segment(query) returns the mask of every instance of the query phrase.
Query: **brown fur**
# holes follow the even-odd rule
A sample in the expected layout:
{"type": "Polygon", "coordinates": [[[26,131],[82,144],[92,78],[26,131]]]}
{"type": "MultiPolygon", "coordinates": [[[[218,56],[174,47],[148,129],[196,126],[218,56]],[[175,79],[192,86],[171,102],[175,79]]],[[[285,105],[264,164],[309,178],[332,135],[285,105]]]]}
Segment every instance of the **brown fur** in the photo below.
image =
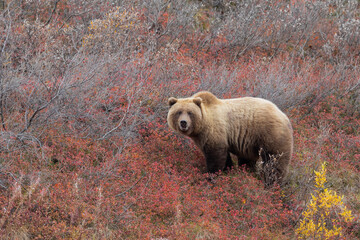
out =
{"type": "Polygon", "coordinates": [[[239,165],[245,164],[250,168],[254,170],[258,160],[261,159],[265,162],[272,158],[268,156],[276,156],[277,162],[275,169],[278,183],[286,176],[293,149],[293,138],[291,124],[286,115],[275,105],[267,100],[259,98],[247,97],[231,99],[219,99],[210,92],[199,92],[191,97],[182,99],[170,98],[169,101],[170,108],[167,119],[170,127],[174,130],[192,138],[205,155],[208,171],[212,173],[232,166],[230,152],[238,157],[239,165]]]}

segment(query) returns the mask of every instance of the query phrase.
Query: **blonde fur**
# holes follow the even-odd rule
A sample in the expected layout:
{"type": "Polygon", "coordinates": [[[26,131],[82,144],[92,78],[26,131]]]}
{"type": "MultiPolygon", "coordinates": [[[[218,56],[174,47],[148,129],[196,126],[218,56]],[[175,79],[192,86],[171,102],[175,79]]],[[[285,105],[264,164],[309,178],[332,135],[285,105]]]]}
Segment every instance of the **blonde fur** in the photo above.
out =
{"type": "Polygon", "coordinates": [[[207,163],[208,171],[213,172],[223,170],[227,167],[231,167],[232,163],[229,159],[231,153],[237,156],[239,160],[239,164],[245,164],[253,170],[260,157],[260,150],[264,151],[263,161],[267,161],[267,155],[280,155],[276,169],[279,176],[279,183],[286,176],[293,149],[293,137],[291,124],[287,116],[275,105],[271,102],[267,100],[259,98],[248,97],[229,99],[219,99],[210,92],[200,92],[189,98],[176,99],[176,103],[169,109],[168,120],[169,126],[176,131],[183,133],[176,127],[177,121],[174,117],[174,111],[184,110],[194,116],[191,122],[193,126],[191,133],[184,134],[193,139],[196,144],[204,153],[207,163]],[[201,105],[193,104],[199,100],[193,100],[201,98],[201,105]]]}

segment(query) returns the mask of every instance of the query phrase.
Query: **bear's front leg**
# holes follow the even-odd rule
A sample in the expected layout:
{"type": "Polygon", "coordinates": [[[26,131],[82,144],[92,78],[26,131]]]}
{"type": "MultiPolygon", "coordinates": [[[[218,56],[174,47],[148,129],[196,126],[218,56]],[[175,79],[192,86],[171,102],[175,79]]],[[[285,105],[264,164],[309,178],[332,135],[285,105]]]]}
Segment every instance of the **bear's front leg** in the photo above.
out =
{"type": "Polygon", "coordinates": [[[206,159],[207,169],[209,173],[215,173],[219,171],[219,170],[223,171],[227,169],[232,167],[232,161],[230,155],[227,148],[225,147],[214,146],[216,147],[209,146],[205,146],[203,151],[206,159]]]}

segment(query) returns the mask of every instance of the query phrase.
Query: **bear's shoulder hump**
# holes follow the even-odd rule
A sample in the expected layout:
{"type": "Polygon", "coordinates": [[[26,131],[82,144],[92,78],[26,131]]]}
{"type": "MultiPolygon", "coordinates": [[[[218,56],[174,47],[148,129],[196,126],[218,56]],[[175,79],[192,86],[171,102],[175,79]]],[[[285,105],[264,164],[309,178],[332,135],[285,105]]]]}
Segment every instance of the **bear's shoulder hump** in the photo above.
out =
{"type": "Polygon", "coordinates": [[[206,91],[203,91],[199,92],[192,96],[195,98],[199,97],[205,105],[214,105],[220,103],[220,101],[215,95],[210,92],[206,91]]]}

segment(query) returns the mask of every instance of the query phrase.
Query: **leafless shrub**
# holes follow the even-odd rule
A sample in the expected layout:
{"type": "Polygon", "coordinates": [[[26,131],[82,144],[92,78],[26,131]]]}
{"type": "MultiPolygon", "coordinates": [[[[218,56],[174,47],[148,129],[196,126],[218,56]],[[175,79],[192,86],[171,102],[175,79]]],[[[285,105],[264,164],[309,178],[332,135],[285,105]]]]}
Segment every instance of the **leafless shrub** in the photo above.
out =
{"type": "MultiPolygon", "coordinates": [[[[128,51],[120,46],[109,55],[109,51],[97,51],[89,54],[90,45],[83,46],[83,39],[87,40],[87,24],[76,24],[76,28],[67,26],[66,21],[61,25],[52,25],[51,16],[45,20],[35,15],[35,20],[28,16],[34,9],[30,1],[20,8],[17,7],[18,2],[14,1],[9,3],[0,18],[1,25],[0,58],[0,104],[1,150],[9,150],[15,147],[27,146],[33,144],[40,146],[43,132],[57,124],[62,127],[62,121],[72,121],[75,129],[79,130],[80,136],[98,139],[103,139],[120,134],[128,136],[136,124],[140,103],[139,92],[148,77],[146,64],[138,64],[128,61],[128,51]],[[116,96],[122,99],[127,107],[119,106],[119,103],[114,103],[110,106],[103,102],[112,95],[111,89],[121,83],[123,88],[122,95],[116,96]],[[108,81],[100,81],[101,78],[108,81]]],[[[69,9],[67,21],[72,21],[72,16],[90,18],[91,12],[80,10],[78,6],[73,9],[69,9]]],[[[113,39],[109,37],[108,41],[98,41],[97,49],[105,49],[113,39]]],[[[122,31],[122,40],[129,39],[123,43],[128,44],[134,39],[127,37],[133,33],[122,31]]],[[[43,11],[54,5],[42,5],[39,1],[39,11],[43,11]]],[[[97,1],[93,1],[81,3],[89,7],[97,1]]],[[[131,54],[135,53],[135,47],[132,43],[131,54]]]]}
{"type": "Polygon", "coordinates": [[[279,50],[285,47],[296,49],[299,55],[304,55],[309,40],[316,34],[324,38],[329,30],[326,24],[319,24],[320,20],[326,16],[328,11],[328,4],[324,2],[305,3],[299,2],[292,4],[281,1],[276,2],[270,1],[259,1],[254,0],[241,2],[227,1],[223,1],[222,7],[217,16],[220,20],[215,22],[219,24],[214,24],[212,31],[224,35],[228,42],[223,47],[229,51],[233,51],[235,59],[253,49],[259,48],[278,54],[279,50]]]}
{"type": "Polygon", "coordinates": [[[312,106],[331,94],[340,89],[344,89],[351,86],[356,78],[350,73],[354,71],[346,64],[340,64],[335,67],[329,64],[309,59],[300,65],[296,64],[296,59],[292,57],[286,57],[282,60],[278,59],[274,61],[264,59],[264,63],[259,62],[258,67],[254,67],[253,77],[244,81],[248,94],[251,95],[264,98],[272,101],[283,110],[292,108],[298,106],[312,106]],[[317,65],[322,65],[322,69],[313,67],[317,65]],[[287,63],[292,62],[292,64],[287,63]]]}
{"type": "Polygon", "coordinates": [[[110,57],[106,59],[99,59],[94,57],[94,59],[88,62],[83,67],[80,72],[94,71],[89,77],[81,76],[79,80],[82,84],[75,88],[72,88],[68,93],[66,110],[63,114],[63,117],[73,122],[75,128],[84,136],[91,137],[100,140],[115,136],[130,140],[134,137],[134,133],[135,127],[142,123],[145,119],[140,110],[142,103],[145,85],[150,75],[145,66],[138,62],[122,62],[117,58],[110,57]]]}
{"type": "Polygon", "coordinates": [[[296,58],[292,56],[286,56],[274,60],[271,58],[266,58],[255,60],[253,65],[239,65],[234,70],[223,66],[214,65],[196,72],[195,76],[199,79],[200,83],[197,90],[207,90],[212,92],[221,97],[229,94],[233,97],[248,96],[253,96],[267,99],[273,102],[283,110],[290,109],[298,106],[305,105],[312,106],[339,89],[344,88],[354,89],[354,80],[357,77],[350,74],[355,69],[348,69],[348,65],[343,65],[339,64],[335,68],[329,64],[324,64],[323,68],[319,69],[312,67],[322,63],[310,60],[304,61],[301,65],[297,64],[296,58]]]}
{"type": "Polygon", "coordinates": [[[248,79],[245,83],[250,90],[250,94],[259,97],[267,99],[273,102],[282,109],[286,109],[299,104],[312,94],[316,86],[312,86],[312,81],[311,70],[310,72],[306,66],[302,69],[296,69],[296,66],[287,64],[281,64],[274,63],[274,65],[270,63],[266,68],[261,67],[254,70],[254,79],[248,79]],[[297,81],[300,77],[302,81],[297,81]]]}
{"type": "MultiPolygon", "coordinates": [[[[273,101],[283,109],[295,106],[314,97],[317,88],[325,89],[319,97],[335,88],[326,88],[332,76],[339,78],[338,84],[348,81],[348,76],[341,76],[342,69],[325,69],[321,71],[322,85],[311,84],[312,74],[317,71],[310,68],[313,62],[306,60],[302,68],[295,64],[285,64],[273,63],[275,55],[287,49],[295,49],[296,54],[280,60],[292,61],[299,55],[306,59],[310,42],[316,32],[323,42],[328,38],[327,24],[322,24],[332,12],[334,3],[320,1],[292,4],[282,1],[182,1],[178,0],[110,1],[76,1],[67,1],[68,7],[60,9],[60,1],[7,1],[0,16],[0,65],[0,121],[2,149],[9,149],[12,144],[24,145],[29,144],[42,145],[41,137],[45,130],[57,123],[70,122],[74,128],[80,136],[101,139],[116,137],[131,139],[135,133],[136,126],[153,117],[144,115],[141,110],[147,106],[154,112],[165,114],[164,102],[154,103],[152,99],[165,100],[169,95],[181,92],[188,97],[189,91],[209,90],[221,97],[233,93],[263,97],[273,101]],[[256,60],[252,70],[239,65],[234,69],[226,67],[226,62],[209,64],[198,62],[191,58],[197,52],[217,49],[232,52],[234,60],[253,49],[260,48],[273,55],[263,61],[256,60]],[[186,45],[193,50],[186,61],[173,60],[179,49],[186,45]],[[189,81],[197,81],[198,87],[187,91],[189,81]],[[248,78],[242,77],[242,71],[252,71],[248,78]],[[226,41],[213,42],[219,36],[224,37],[226,41]],[[193,33],[198,33],[197,38],[188,42],[193,33]],[[145,87],[150,80],[153,88],[145,87]],[[206,22],[205,28],[198,25],[206,22]],[[65,17],[61,20],[57,13],[65,17]]],[[[336,3],[336,15],[343,17],[338,19],[340,45],[356,46],[358,29],[355,9],[345,15],[340,9],[350,9],[350,5],[336,3]]],[[[328,41],[330,54],[333,54],[335,41],[328,41]]],[[[344,69],[350,65],[344,63],[344,69]]]]}
{"type": "Polygon", "coordinates": [[[338,45],[337,47],[341,54],[346,56],[350,53],[351,55],[355,54],[355,56],[360,54],[359,51],[360,51],[359,47],[360,43],[360,20],[356,18],[352,18],[348,19],[343,22],[339,23],[340,24],[339,28],[338,33],[335,34],[335,41],[338,45]]]}
{"type": "Polygon", "coordinates": [[[219,96],[226,94],[230,94],[237,91],[236,86],[238,86],[240,80],[238,77],[239,69],[230,70],[224,66],[217,66],[215,65],[211,67],[204,69],[199,76],[200,82],[198,90],[205,90],[210,91],[219,96]]]}
{"type": "Polygon", "coordinates": [[[198,8],[196,3],[190,1],[186,2],[179,0],[144,0],[141,5],[145,10],[144,14],[146,18],[146,25],[149,32],[146,43],[149,50],[154,53],[160,49],[167,46],[177,40],[180,46],[186,39],[187,35],[191,33],[194,16],[198,8]]]}
{"type": "Polygon", "coordinates": [[[258,175],[261,177],[264,184],[265,188],[269,188],[273,186],[276,183],[281,184],[283,180],[279,174],[278,166],[279,162],[279,158],[281,158],[282,154],[273,155],[269,155],[262,149],[260,149],[259,154],[259,161],[257,161],[256,168],[258,175]]]}

